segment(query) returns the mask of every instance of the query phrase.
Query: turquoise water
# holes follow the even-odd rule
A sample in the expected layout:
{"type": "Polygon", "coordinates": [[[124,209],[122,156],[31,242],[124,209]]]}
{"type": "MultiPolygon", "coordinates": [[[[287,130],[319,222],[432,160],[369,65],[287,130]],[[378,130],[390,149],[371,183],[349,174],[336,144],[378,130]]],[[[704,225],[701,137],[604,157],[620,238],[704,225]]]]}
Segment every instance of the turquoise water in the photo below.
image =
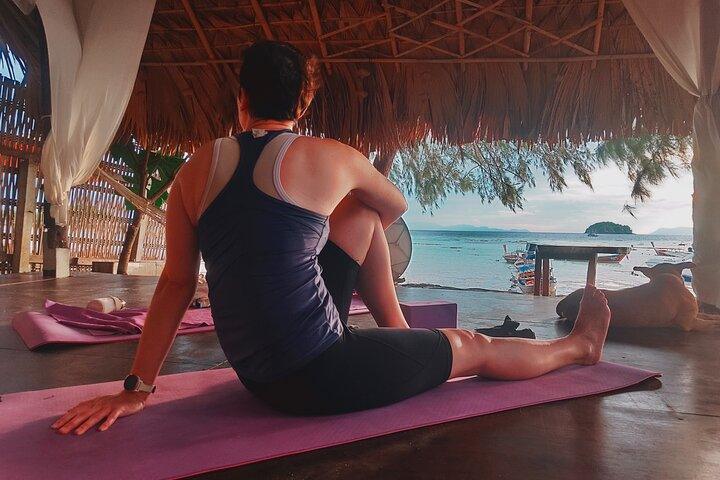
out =
{"type": "MultiPolygon", "coordinates": [[[[509,250],[524,249],[527,242],[562,245],[606,245],[635,247],[628,257],[619,264],[598,264],[598,284],[601,288],[616,289],[638,285],[647,282],[646,276],[632,274],[632,266],[668,262],[678,262],[685,259],[670,259],[656,256],[649,242],[655,242],[656,246],[686,248],[692,244],[692,238],[687,236],[633,235],[601,235],[597,237],[589,237],[583,234],[432,231],[415,230],[411,232],[413,244],[412,260],[404,276],[407,284],[427,284],[465,288],[478,288],[504,291],[510,289],[510,277],[514,267],[503,260],[503,244],[507,244],[509,250]]],[[[587,263],[553,260],[552,265],[554,275],[557,279],[557,294],[566,294],[584,286],[587,263]]]]}

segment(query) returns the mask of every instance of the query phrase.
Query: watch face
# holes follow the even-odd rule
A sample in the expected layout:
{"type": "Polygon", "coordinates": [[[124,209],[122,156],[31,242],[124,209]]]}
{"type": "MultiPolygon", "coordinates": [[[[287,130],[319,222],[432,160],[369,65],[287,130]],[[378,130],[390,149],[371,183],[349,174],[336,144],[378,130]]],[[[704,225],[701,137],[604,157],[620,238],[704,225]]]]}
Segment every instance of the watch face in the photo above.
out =
{"type": "Polygon", "coordinates": [[[140,381],[139,377],[135,375],[131,375],[127,376],[124,382],[124,389],[127,390],[132,391],[136,391],[140,381]]]}

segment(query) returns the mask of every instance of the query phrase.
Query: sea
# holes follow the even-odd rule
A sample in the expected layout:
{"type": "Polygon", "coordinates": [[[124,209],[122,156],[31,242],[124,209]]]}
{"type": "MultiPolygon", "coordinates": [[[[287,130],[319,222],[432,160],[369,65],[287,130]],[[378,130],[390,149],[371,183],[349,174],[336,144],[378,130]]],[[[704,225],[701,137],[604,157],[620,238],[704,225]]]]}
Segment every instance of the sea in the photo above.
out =
{"type": "MultiPolygon", "coordinates": [[[[511,276],[516,267],[503,260],[503,245],[507,245],[508,251],[525,250],[527,243],[562,245],[600,245],[632,247],[630,255],[618,264],[598,264],[597,284],[600,288],[617,289],[639,285],[649,281],[646,277],[633,271],[634,266],[649,266],[662,262],[674,263],[691,259],[692,253],[682,254],[676,258],[660,257],[655,254],[651,242],[658,247],[668,247],[687,252],[692,243],[692,236],[646,235],[635,234],[625,235],[601,235],[593,237],[577,233],[534,233],[490,231],[445,231],[411,230],[412,252],[410,263],[404,275],[405,285],[414,286],[437,286],[467,289],[483,289],[501,291],[508,291],[512,285],[511,276]]],[[[552,260],[551,265],[554,276],[557,280],[557,295],[565,295],[584,286],[587,268],[587,262],[552,260]]]]}

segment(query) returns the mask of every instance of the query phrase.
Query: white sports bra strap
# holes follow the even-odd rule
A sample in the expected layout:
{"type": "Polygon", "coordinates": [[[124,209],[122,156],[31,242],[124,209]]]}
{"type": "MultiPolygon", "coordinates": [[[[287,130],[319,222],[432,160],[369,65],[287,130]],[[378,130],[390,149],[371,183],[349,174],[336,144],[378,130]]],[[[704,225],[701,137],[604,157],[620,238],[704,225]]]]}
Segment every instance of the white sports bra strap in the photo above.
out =
{"type": "Polygon", "coordinates": [[[210,168],[203,194],[201,200],[198,211],[198,219],[207,206],[208,197],[212,188],[213,182],[217,168],[222,141],[222,137],[215,140],[213,147],[213,156],[212,156],[210,168]]]}
{"type": "Polygon", "coordinates": [[[275,159],[273,170],[273,184],[280,198],[284,201],[297,206],[297,202],[287,193],[282,185],[280,175],[280,170],[282,162],[286,153],[293,141],[299,137],[299,135],[292,133],[284,133],[277,136],[281,138],[280,148],[275,159]]]}

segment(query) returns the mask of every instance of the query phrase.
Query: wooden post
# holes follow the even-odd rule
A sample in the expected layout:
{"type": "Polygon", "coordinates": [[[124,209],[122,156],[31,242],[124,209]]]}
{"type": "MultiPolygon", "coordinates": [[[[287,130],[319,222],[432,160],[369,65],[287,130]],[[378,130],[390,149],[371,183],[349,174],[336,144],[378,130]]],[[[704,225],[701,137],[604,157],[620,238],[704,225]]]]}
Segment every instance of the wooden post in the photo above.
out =
{"type": "Polygon", "coordinates": [[[43,237],[43,277],[65,278],[70,276],[70,251],[68,247],[67,225],[57,225],[55,221],[50,214],[50,205],[47,201],[44,206],[44,217],[45,233],[43,237]]]}
{"type": "Polygon", "coordinates": [[[542,281],[542,260],[538,257],[538,253],[536,249],[535,256],[534,285],[533,292],[534,296],[539,296],[541,292],[540,288],[542,281]]]}
{"type": "Polygon", "coordinates": [[[550,258],[542,258],[542,296],[549,296],[550,272],[550,258]]]}
{"type": "Polygon", "coordinates": [[[37,193],[36,182],[38,167],[37,163],[25,159],[20,162],[18,174],[18,187],[17,210],[13,236],[14,251],[12,262],[12,272],[17,273],[23,273],[30,272],[31,238],[33,227],[35,220],[36,198],[37,193]]]}

